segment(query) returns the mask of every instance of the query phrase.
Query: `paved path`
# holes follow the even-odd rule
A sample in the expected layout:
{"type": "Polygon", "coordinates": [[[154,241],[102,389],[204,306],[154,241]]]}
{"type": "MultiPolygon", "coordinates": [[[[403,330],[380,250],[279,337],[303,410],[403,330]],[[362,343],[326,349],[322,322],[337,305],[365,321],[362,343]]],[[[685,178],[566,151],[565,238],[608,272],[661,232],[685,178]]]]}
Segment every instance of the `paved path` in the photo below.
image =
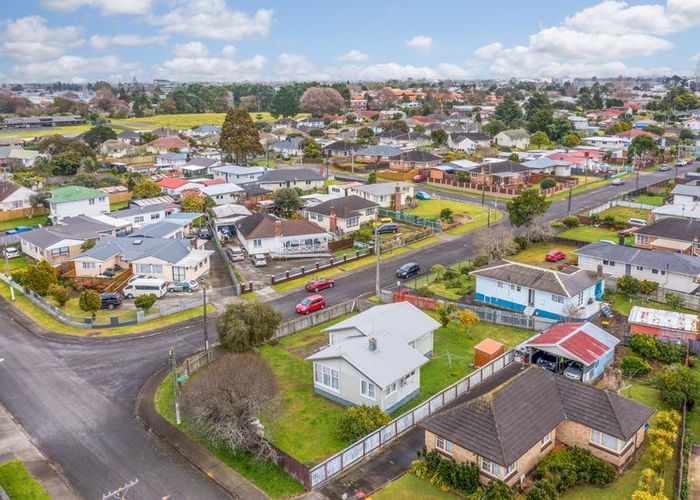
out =
{"type": "Polygon", "coordinates": [[[700,499],[700,445],[692,445],[689,461],[688,480],[688,498],[692,500],[700,499]]]}

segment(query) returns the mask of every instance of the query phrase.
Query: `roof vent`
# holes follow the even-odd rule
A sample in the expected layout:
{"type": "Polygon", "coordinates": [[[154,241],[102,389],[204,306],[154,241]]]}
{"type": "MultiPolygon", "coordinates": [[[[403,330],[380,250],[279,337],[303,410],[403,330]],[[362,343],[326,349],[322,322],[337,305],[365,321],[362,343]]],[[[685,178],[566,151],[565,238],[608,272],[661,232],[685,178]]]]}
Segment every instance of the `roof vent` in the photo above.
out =
{"type": "Polygon", "coordinates": [[[373,352],[377,350],[377,339],[373,337],[370,337],[369,340],[369,350],[373,352]]]}
{"type": "Polygon", "coordinates": [[[141,239],[137,239],[133,241],[133,245],[138,245],[142,244],[143,240],[141,239]]]}

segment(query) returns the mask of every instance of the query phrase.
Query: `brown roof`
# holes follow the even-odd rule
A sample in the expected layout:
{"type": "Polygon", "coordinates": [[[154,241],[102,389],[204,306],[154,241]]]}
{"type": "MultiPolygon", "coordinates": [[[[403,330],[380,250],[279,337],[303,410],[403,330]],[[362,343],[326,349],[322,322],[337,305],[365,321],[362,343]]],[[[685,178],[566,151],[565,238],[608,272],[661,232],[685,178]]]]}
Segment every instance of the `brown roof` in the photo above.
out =
{"type": "Polygon", "coordinates": [[[335,206],[336,216],[337,218],[344,219],[358,215],[358,211],[373,207],[377,207],[378,204],[355,195],[351,196],[336,198],[306,209],[307,212],[325,215],[330,215],[330,210],[331,206],[335,206]]]}
{"type": "Polygon", "coordinates": [[[421,427],[479,455],[505,466],[512,464],[541,439],[565,420],[570,420],[625,441],[629,440],[655,411],[651,408],[620,396],[615,393],[599,389],[531,365],[509,381],[485,395],[439,412],[422,422],[421,427]]]}
{"type": "Polygon", "coordinates": [[[0,201],[4,200],[13,193],[19,189],[19,185],[11,182],[5,181],[0,181],[0,201]]]}
{"type": "Polygon", "coordinates": [[[256,213],[242,218],[235,222],[236,230],[246,239],[275,237],[276,231],[276,226],[279,222],[282,236],[297,236],[311,234],[325,233],[326,231],[319,226],[306,220],[292,220],[278,219],[271,215],[267,214],[256,213]]]}

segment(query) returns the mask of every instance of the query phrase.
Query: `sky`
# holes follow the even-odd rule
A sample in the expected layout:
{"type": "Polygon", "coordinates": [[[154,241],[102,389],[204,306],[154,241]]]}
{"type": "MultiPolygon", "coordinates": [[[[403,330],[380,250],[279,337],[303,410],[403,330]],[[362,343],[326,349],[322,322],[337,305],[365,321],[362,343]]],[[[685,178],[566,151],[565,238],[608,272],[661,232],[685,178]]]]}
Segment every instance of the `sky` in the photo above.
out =
{"type": "Polygon", "coordinates": [[[637,1],[519,0],[442,0],[435,2],[407,0],[355,0],[351,2],[301,0],[2,0],[0,27],[0,82],[83,82],[103,79],[113,82],[162,78],[175,81],[255,81],[431,79],[613,77],[620,76],[693,75],[700,55],[700,0],[637,1]]]}

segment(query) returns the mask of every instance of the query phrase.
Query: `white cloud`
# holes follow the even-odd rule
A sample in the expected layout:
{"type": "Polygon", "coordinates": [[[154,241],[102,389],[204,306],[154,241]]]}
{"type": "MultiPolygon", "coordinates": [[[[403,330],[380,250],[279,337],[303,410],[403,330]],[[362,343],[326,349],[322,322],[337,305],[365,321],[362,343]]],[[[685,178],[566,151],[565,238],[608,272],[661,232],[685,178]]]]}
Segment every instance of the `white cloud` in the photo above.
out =
{"type": "Polygon", "coordinates": [[[406,45],[410,48],[426,52],[432,50],[433,42],[432,38],[424,35],[417,35],[406,41],[406,45]]]}
{"type": "Polygon", "coordinates": [[[150,10],[153,0],[40,0],[43,6],[52,10],[71,11],[84,7],[93,7],[100,10],[104,15],[117,15],[121,14],[136,15],[140,15],[147,14],[150,10]]]}
{"type": "Polygon", "coordinates": [[[267,62],[266,58],[261,55],[257,55],[249,59],[238,62],[229,59],[218,57],[177,57],[165,61],[153,69],[156,77],[177,81],[230,81],[259,80],[263,79],[262,72],[267,62]]]}
{"type": "Polygon", "coordinates": [[[327,80],[331,78],[330,73],[319,71],[313,63],[303,55],[287,53],[281,53],[278,57],[278,67],[276,73],[278,78],[285,80],[297,80],[301,81],[318,80],[327,80]]]}
{"type": "Polygon", "coordinates": [[[173,53],[179,58],[199,58],[206,57],[209,53],[209,48],[200,42],[193,41],[188,43],[178,44],[174,45],[173,49],[173,53]]]}
{"type": "Polygon", "coordinates": [[[236,47],[233,45],[227,45],[222,48],[220,55],[221,57],[230,58],[234,57],[234,56],[236,52],[236,47]]]}
{"type": "Polygon", "coordinates": [[[268,36],[273,18],[273,9],[259,9],[251,14],[242,11],[230,10],[224,0],[185,0],[178,2],[174,8],[165,15],[151,18],[151,23],[162,26],[162,33],[183,35],[193,38],[208,38],[222,40],[241,40],[268,36]]]}
{"type": "Polygon", "coordinates": [[[136,34],[118,34],[120,35],[108,36],[94,35],[90,37],[89,42],[92,47],[97,50],[104,50],[113,46],[135,46],[155,44],[164,44],[168,37],[164,35],[144,36],[136,34]]]}
{"type": "Polygon", "coordinates": [[[67,81],[79,82],[97,79],[108,79],[112,81],[127,79],[137,71],[139,67],[137,63],[127,63],[114,56],[108,56],[92,58],[70,55],[66,55],[50,61],[32,62],[15,66],[12,70],[14,80],[26,82],[67,81]]]}
{"type": "Polygon", "coordinates": [[[29,16],[19,19],[6,21],[3,25],[3,29],[0,33],[0,55],[21,62],[32,62],[52,59],[63,55],[68,49],[80,46],[85,42],[81,36],[81,28],[74,26],[68,26],[57,28],[48,28],[46,19],[39,16],[29,16]]]}
{"type": "Polygon", "coordinates": [[[503,45],[499,42],[495,42],[483,46],[477,49],[474,53],[475,56],[480,59],[490,59],[503,49],[503,45]]]}
{"type": "Polygon", "coordinates": [[[362,62],[368,60],[369,56],[365,53],[357,49],[352,49],[347,53],[337,58],[339,61],[346,62],[362,62]]]}

